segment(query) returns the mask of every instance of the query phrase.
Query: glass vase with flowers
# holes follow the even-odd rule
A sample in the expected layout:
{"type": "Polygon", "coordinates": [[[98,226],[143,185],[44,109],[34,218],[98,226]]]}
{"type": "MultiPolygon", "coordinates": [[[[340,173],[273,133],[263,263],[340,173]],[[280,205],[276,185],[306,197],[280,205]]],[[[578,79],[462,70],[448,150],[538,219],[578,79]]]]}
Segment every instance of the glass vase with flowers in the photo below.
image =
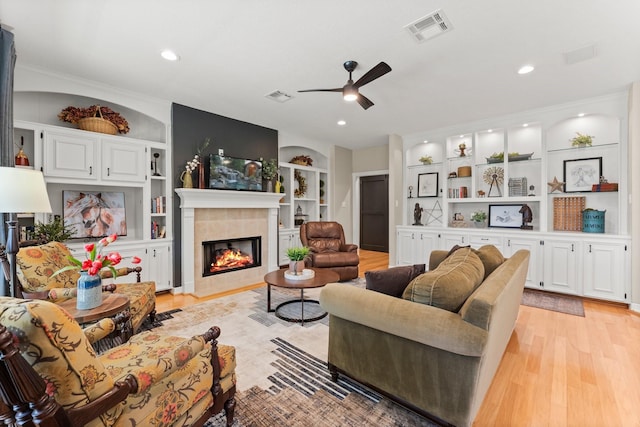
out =
{"type": "MultiPolygon", "coordinates": [[[[67,258],[71,264],[55,272],[51,277],[69,270],[80,270],[80,276],[77,285],[77,308],[81,310],[95,308],[102,304],[102,293],[101,278],[100,274],[103,269],[107,269],[111,272],[114,279],[118,276],[115,267],[121,262],[122,258],[118,252],[114,251],[103,254],[104,248],[117,239],[117,235],[113,234],[103,238],[96,243],[89,243],[84,246],[85,253],[85,259],[82,261],[70,255],[67,258]]],[[[134,256],[131,262],[138,265],[141,261],[139,257],[134,256]]]]}

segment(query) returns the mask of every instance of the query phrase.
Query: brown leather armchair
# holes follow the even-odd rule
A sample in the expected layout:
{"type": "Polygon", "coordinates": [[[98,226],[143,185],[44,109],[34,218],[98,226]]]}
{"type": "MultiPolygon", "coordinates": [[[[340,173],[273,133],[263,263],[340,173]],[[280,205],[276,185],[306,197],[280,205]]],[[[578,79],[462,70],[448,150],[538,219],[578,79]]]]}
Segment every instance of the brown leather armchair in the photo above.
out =
{"type": "Polygon", "coordinates": [[[343,228],[339,223],[327,221],[328,222],[311,222],[303,223],[300,227],[300,237],[302,244],[310,249],[311,253],[305,260],[306,267],[323,268],[329,268],[339,274],[341,282],[359,277],[358,273],[359,258],[357,245],[345,243],[345,237],[343,228]]]}

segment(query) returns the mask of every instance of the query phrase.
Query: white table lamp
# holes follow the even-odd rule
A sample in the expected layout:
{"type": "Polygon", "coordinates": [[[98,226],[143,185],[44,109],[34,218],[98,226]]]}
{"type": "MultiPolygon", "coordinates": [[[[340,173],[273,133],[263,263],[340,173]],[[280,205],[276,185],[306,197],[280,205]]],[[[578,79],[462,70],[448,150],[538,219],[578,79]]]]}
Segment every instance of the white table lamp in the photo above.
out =
{"type": "Polygon", "coordinates": [[[51,213],[51,208],[44,179],[42,172],[31,169],[8,167],[0,167],[0,213],[10,213],[10,218],[7,222],[8,228],[6,250],[11,266],[11,296],[21,298],[22,294],[17,284],[16,269],[16,255],[19,250],[16,213],[51,213]]]}

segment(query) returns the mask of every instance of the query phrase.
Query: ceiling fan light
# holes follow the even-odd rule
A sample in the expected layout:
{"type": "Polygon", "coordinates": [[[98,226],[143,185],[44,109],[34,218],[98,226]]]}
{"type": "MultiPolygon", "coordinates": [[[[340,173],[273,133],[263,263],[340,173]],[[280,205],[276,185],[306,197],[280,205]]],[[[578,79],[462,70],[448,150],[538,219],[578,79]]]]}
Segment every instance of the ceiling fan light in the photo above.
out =
{"type": "Polygon", "coordinates": [[[345,87],[343,91],[343,99],[346,101],[353,102],[351,101],[356,101],[358,97],[358,92],[356,88],[352,87],[345,87]]]}

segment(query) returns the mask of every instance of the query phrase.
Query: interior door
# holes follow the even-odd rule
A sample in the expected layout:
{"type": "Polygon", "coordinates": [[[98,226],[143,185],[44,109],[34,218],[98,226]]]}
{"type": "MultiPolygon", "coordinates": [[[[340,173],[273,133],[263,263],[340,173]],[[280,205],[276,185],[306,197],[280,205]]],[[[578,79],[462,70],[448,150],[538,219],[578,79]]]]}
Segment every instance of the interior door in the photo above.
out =
{"type": "Polygon", "coordinates": [[[389,241],[388,238],[388,220],[389,222],[388,209],[389,205],[388,198],[388,175],[371,176],[361,177],[360,182],[360,249],[384,252],[388,252],[389,241]]]}

